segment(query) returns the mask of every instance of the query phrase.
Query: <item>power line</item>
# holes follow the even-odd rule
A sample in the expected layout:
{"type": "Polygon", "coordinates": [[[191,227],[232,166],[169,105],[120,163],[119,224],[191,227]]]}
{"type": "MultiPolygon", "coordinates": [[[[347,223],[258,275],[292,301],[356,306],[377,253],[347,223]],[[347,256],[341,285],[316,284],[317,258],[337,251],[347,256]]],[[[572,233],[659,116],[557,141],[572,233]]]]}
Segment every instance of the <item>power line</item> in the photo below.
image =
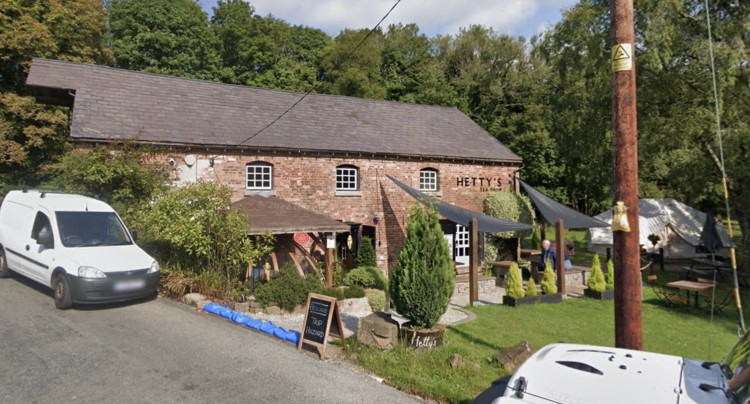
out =
{"type": "MultiPolygon", "coordinates": [[[[323,82],[319,82],[313,89],[307,91],[295,102],[281,114],[265,126],[250,136],[246,139],[239,143],[240,145],[252,139],[273,125],[293,109],[310,94],[320,86],[323,82]]],[[[344,56],[343,60],[349,59],[353,54],[374,32],[386,19],[401,1],[402,0],[397,0],[386,14],[381,19],[365,36],[361,41],[344,56]]]]}

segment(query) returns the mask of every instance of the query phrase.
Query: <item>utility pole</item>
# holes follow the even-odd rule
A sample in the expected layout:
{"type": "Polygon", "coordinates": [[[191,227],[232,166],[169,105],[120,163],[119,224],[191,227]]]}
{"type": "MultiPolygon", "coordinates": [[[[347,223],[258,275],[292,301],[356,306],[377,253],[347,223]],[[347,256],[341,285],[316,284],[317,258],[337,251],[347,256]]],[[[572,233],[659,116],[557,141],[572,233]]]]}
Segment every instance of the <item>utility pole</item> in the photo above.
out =
{"type": "Polygon", "coordinates": [[[610,0],[611,26],[612,98],[613,120],[613,201],[624,201],[631,232],[614,231],[615,303],[615,347],[642,350],[642,314],[641,305],[642,297],[640,264],[638,190],[637,126],[636,115],[636,88],[634,54],[633,0],[610,0]]]}

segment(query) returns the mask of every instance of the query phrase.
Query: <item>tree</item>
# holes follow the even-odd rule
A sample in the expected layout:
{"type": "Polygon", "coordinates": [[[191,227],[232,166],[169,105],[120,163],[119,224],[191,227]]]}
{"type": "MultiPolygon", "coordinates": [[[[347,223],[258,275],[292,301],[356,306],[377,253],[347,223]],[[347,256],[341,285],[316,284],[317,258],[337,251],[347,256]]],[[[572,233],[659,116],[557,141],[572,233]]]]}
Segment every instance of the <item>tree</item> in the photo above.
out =
{"type": "Polygon", "coordinates": [[[514,299],[518,299],[525,296],[520,269],[516,262],[512,262],[508,271],[505,287],[506,295],[514,299]]]}
{"type": "Polygon", "coordinates": [[[356,267],[377,267],[376,255],[371,238],[364,236],[366,237],[362,237],[359,248],[359,253],[356,259],[356,267]]]}
{"type": "Polygon", "coordinates": [[[412,326],[416,328],[428,328],[434,326],[447,309],[454,287],[454,265],[439,222],[439,215],[435,206],[425,207],[415,205],[406,226],[407,235],[398,257],[397,265],[392,271],[389,292],[397,311],[410,320],[412,326]]]}
{"type": "Polygon", "coordinates": [[[594,254],[594,256],[588,281],[587,282],[587,287],[592,290],[602,293],[606,290],[607,284],[604,275],[602,271],[598,254],[594,254]]]}
{"type": "Polygon", "coordinates": [[[557,293],[556,276],[555,272],[552,268],[552,262],[548,259],[545,263],[545,268],[541,282],[541,288],[543,294],[553,294],[557,293]]]}
{"type": "Polygon", "coordinates": [[[335,39],[334,44],[322,59],[321,68],[323,74],[323,91],[327,93],[374,99],[383,99],[387,96],[381,74],[381,61],[382,31],[378,29],[365,40],[369,30],[365,29],[356,31],[347,29],[341,32],[335,39]]]}
{"type": "Polygon", "coordinates": [[[109,26],[116,66],[122,68],[178,76],[215,80],[220,76],[219,42],[214,32],[209,29],[208,17],[194,0],[110,0],[108,4],[109,14],[109,26]]]}
{"type": "Polygon", "coordinates": [[[112,64],[112,53],[105,45],[106,17],[99,0],[66,1],[58,0],[20,0],[0,2],[0,152],[0,185],[34,185],[49,178],[52,172],[49,165],[56,162],[65,149],[68,130],[68,117],[64,109],[38,104],[29,95],[25,83],[32,56],[99,64],[112,64]]]}

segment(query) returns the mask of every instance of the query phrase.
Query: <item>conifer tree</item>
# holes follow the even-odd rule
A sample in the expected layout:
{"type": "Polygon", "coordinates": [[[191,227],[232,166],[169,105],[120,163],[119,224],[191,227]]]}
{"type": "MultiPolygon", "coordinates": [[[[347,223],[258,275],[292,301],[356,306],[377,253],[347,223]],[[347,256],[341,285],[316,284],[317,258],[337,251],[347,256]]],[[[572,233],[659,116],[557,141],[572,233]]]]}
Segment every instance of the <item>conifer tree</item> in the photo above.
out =
{"type": "Polygon", "coordinates": [[[521,277],[520,270],[516,262],[512,262],[509,269],[505,286],[505,291],[506,295],[514,299],[519,299],[525,295],[522,283],[522,279],[521,277]]]}
{"type": "Polygon", "coordinates": [[[553,294],[557,293],[556,278],[555,272],[552,268],[552,262],[548,259],[545,263],[545,268],[542,280],[541,281],[541,288],[543,294],[553,294]]]}
{"type": "Polygon", "coordinates": [[[356,267],[377,267],[376,254],[372,242],[371,238],[364,236],[361,240],[359,250],[359,254],[356,260],[356,267]]]}

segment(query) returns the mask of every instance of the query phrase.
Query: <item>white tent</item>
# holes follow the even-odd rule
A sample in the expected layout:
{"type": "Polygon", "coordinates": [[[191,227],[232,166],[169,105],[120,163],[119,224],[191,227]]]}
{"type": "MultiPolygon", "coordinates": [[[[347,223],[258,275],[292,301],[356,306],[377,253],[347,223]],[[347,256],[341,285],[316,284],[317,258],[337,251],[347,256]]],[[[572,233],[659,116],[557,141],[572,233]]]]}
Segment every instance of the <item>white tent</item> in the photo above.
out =
{"type": "MultiPolygon", "coordinates": [[[[690,258],[700,255],[705,256],[705,254],[696,254],[696,248],[701,245],[700,237],[707,214],[671,198],[662,198],[660,199],[640,199],[639,204],[639,242],[646,251],[656,252],[663,247],[665,258],[690,258]],[[647,238],[652,234],[659,236],[661,240],[654,246],[647,238]]],[[[601,254],[605,254],[607,248],[611,248],[613,241],[613,232],[608,226],[604,228],[591,228],[588,234],[589,250],[601,254]]],[[[724,225],[717,221],[717,230],[725,247],[731,246],[730,239],[724,225]]],[[[611,209],[594,217],[608,223],[612,222],[613,209],[611,209]]]]}

